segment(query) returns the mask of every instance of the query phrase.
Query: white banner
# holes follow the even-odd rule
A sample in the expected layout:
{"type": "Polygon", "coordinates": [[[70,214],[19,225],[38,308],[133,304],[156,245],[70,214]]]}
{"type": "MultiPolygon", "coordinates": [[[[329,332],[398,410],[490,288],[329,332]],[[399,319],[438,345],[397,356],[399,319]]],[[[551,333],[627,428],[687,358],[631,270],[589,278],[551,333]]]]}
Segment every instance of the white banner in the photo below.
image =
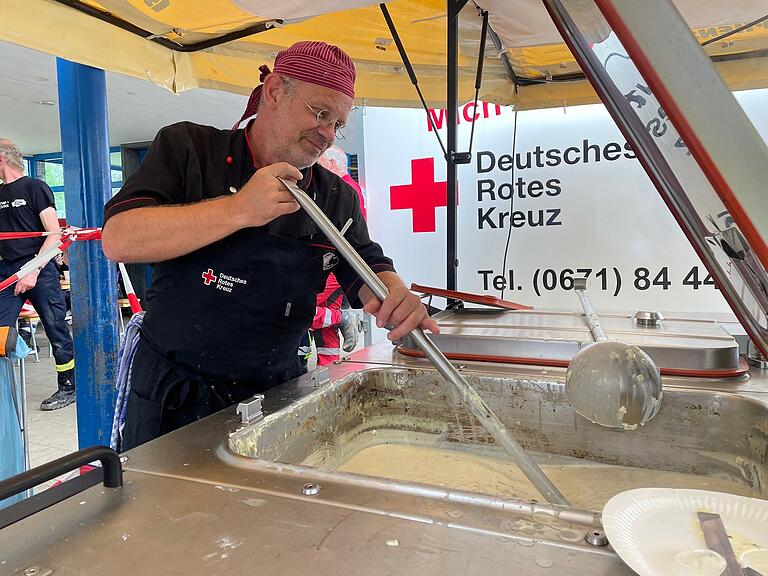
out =
{"type": "MultiPolygon", "coordinates": [[[[459,166],[458,249],[458,290],[499,295],[540,308],[578,308],[578,302],[571,290],[573,277],[588,276],[590,295],[597,310],[655,309],[664,311],[727,312],[729,308],[604,107],[600,105],[518,112],[515,151],[512,155],[515,112],[495,105],[470,103],[459,109],[459,151],[468,149],[472,116],[477,116],[471,164],[459,166]]],[[[369,108],[362,115],[364,141],[364,185],[368,198],[368,221],[372,237],[380,243],[406,281],[444,287],[446,274],[446,172],[442,154],[424,110],[369,108]]],[[[736,95],[763,135],[768,134],[768,90],[736,95]]],[[[445,141],[445,112],[437,110],[432,117],[445,141]]]]}

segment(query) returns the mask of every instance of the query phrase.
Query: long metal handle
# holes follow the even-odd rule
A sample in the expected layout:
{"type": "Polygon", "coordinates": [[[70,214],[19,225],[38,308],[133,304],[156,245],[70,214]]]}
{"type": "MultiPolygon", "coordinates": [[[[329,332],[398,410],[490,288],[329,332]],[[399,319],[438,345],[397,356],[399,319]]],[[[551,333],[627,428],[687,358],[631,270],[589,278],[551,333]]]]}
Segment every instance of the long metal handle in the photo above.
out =
{"type": "Polygon", "coordinates": [[[608,338],[600,323],[599,318],[592,306],[589,298],[586,292],[586,278],[579,278],[574,280],[574,289],[579,299],[589,327],[595,342],[608,341],[608,338]]]}
{"type": "MultiPolygon", "coordinates": [[[[443,377],[455,386],[472,412],[498,443],[510,454],[525,475],[549,502],[561,505],[568,505],[568,501],[507,430],[502,423],[480,396],[445,357],[439,349],[419,327],[411,331],[412,338],[443,377]]],[[[388,289],[382,281],[371,269],[308,195],[290,181],[278,178],[293,195],[296,200],[371,290],[377,299],[384,301],[388,294],[388,289]]]]}

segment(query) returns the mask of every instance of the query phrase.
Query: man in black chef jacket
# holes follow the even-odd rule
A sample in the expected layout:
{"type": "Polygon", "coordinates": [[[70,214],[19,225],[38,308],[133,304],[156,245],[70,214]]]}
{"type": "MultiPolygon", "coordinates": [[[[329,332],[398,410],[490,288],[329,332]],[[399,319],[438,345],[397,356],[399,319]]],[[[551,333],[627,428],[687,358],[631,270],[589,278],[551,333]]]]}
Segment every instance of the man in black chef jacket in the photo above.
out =
{"type": "Polygon", "coordinates": [[[297,349],[314,316],[316,294],[324,288],[327,276],[333,270],[350,301],[376,316],[378,326],[395,326],[389,336],[393,341],[418,326],[437,332],[421,301],[406,288],[378,244],[370,240],[355,191],[335,175],[314,163],[334,141],[337,131],[343,128],[353,104],[355,71],[351,58],[339,48],[319,42],[300,42],[277,54],[273,73],[262,65],[262,83],[253,92],[241,122],[256,114],[244,129],[220,130],[190,123],[175,124],[160,130],[140,168],[106,206],[102,245],[106,255],[114,261],[155,263],[139,345],[133,362],[122,448],[128,449],[302,374],[297,349]],[[381,304],[279,182],[277,177],[297,181],[339,229],[352,219],[346,238],[388,287],[390,294],[381,304]]]}

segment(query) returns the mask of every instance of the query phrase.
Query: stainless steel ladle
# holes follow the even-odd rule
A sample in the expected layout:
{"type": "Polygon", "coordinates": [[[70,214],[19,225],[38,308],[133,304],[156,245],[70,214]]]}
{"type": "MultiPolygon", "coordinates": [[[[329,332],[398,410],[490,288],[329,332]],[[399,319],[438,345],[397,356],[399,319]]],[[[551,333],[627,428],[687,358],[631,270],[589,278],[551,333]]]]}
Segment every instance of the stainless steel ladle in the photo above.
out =
{"type": "Polygon", "coordinates": [[[589,327],[595,342],[579,350],[569,364],[566,375],[566,396],[576,411],[589,420],[600,425],[631,430],[649,421],[660,409],[662,394],[660,371],[650,357],[640,348],[608,339],[586,293],[586,278],[575,279],[574,288],[579,298],[589,327]]]}

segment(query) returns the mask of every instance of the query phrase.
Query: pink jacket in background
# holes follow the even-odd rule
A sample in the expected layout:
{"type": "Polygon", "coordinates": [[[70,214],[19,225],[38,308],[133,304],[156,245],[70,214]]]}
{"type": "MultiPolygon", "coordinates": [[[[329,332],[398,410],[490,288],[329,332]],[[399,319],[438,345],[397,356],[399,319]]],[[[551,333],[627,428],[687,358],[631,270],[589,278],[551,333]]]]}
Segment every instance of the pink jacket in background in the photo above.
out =
{"type": "Polygon", "coordinates": [[[357,193],[359,198],[361,209],[364,219],[368,220],[367,219],[367,213],[365,205],[365,202],[362,190],[358,183],[348,174],[345,174],[342,178],[345,182],[351,186],[357,193]]]}
{"type": "MultiPolygon", "coordinates": [[[[337,327],[341,320],[342,291],[334,275],[330,273],[324,291],[318,295],[316,302],[316,313],[311,328],[315,333],[315,338],[318,354],[318,366],[327,365],[340,358],[340,341],[337,327]]],[[[341,178],[357,192],[363,217],[367,219],[367,215],[363,193],[359,185],[348,173],[341,178]]]]}

